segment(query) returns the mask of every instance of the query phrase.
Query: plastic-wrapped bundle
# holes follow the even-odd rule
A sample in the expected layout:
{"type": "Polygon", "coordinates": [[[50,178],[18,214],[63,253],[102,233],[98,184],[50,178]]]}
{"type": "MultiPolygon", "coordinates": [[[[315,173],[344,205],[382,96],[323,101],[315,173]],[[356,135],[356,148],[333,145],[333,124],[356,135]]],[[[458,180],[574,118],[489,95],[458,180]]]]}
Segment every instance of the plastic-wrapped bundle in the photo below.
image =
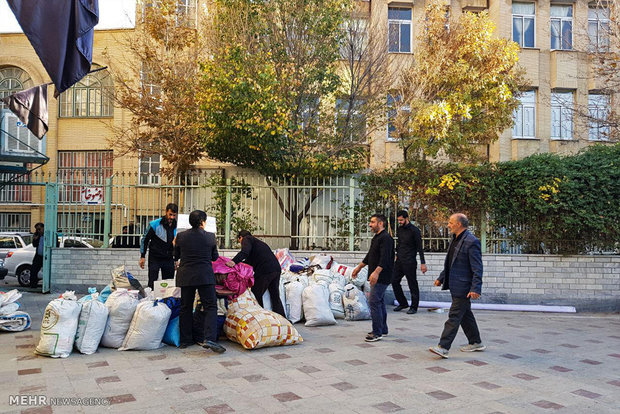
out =
{"type": "Polygon", "coordinates": [[[285,284],[286,294],[287,312],[288,318],[292,323],[296,323],[303,319],[304,316],[303,311],[303,304],[302,297],[304,286],[300,281],[295,280],[285,284]]]}
{"type": "Polygon", "coordinates": [[[246,349],[252,349],[270,346],[292,345],[303,341],[302,337],[289,321],[282,316],[272,311],[267,311],[260,307],[257,302],[250,289],[230,302],[228,308],[227,315],[224,327],[224,331],[229,339],[239,343],[246,349]]]}

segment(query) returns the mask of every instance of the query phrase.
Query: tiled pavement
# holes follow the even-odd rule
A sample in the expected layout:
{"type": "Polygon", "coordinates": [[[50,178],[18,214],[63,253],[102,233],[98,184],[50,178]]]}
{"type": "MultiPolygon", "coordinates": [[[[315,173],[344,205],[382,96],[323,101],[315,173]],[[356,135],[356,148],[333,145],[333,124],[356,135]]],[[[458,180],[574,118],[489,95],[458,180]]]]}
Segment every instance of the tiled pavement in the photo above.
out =
{"type": "MultiPolygon", "coordinates": [[[[33,329],[22,333],[0,333],[0,412],[57,413],[96,412],[203,413],[261,412],[331,413],[618,413],[620,409],[620,314],[554,314],[476,311],[487,351],[480,353],[463,353],[453,347],[448,360],[442,360],[427,351],[429,345],[435,345],[447,315],[421,311],[417,315],[389,312],[390,335],[384,340],[370,344],[363,342],[364,334],[369,331],[370,322],[340,322],[336,326],[313,328],[296,325],[305,340],[301,345],[247,351],[235,344],[223,342],[229,351],[219,356],[196,346],[182,350],[166,347],[156,351],[118,351],[105,348],[90,356],[75,353],[66,359],[53,359],[32,355],[38,339],[42,311],[52,295],[23,294],[22,307],[33,316],[33,329]],[[9,396],[18,394],[54,397],[107,397],[112,405],[95,407],[75,406],[48,406],[30,407],[9,405],[9,396]]],[[[454,346],[466,342],[463,334],[459,333],[454,346]]]]}

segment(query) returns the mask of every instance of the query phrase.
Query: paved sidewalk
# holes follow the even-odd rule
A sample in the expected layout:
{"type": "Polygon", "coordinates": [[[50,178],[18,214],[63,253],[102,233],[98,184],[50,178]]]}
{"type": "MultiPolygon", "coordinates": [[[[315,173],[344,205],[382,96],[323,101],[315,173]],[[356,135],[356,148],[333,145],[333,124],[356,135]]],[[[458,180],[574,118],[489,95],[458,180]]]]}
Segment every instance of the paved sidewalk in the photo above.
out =
{"type": "Polygon", "coordinates": [[[214,413],[242,412],[263,413],[385,413],[389,412],[416,413],[618,413],[620,409],[620,314],[553,314],[476,311],[487,352],[459,353],[457,345],[467,342],[460,331],[449,359],[443,360],[428,351],[428,347],[436,344],[447,315],[421,311],[415,315],[388,311],[389,337],[369,345],[362,340],[370,328],[370,322],[340,322],[336,326],[313,328],[295,325],[305,339],[301,345],[247,351],[225,340],[226,354],[217,355],[196,346],[182,350],[166,347],[156,351],[120,351],[102,348],[93,356],[74,353],[66,360],[35,356],[33,352],[38,340],[42,313],[48,301],[57,296],[25,293],[21,301],[23,309],[33,316],[33,329],[20,333],[0,333],[0,412],[79,413],[85,412],[214,413]],[[9,396],[19,394],[52,397],[106,397],[112,403],[108,406],[48,406],[30,407],[9,405],[9,396]]]}

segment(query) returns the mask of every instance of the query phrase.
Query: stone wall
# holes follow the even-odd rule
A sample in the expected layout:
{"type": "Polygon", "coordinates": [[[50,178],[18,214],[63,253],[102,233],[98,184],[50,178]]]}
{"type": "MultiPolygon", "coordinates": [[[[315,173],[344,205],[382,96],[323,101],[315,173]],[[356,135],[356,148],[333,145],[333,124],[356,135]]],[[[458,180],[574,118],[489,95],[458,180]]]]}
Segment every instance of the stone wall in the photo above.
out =
{"type": "MultiPolygon", "coordinates": [[[[575,306],[579,311],[620,311],[620,256],[566,256],[544,255],[489,255],[483,255],[484,272],[483,279],[483,294],[480,301],[484,303],[534,304],[575,306]]],[[[110,282],[110,270],[122,264],[146,286],[147,272],[138,267],[139,253],[134,249],[54,249],[52,256],[52,291],[59,291],[67,288],[85,293],[89,286],[103,287],[110,282]]],[[[426,259],[429,270],[424,276],[418,269],[418,278],[422,300],[450,301],[449,293],[432,286],[433,282],[441,271],[445,254],[427,252],[426,259]]],[[[333,259],[342,264],[355,265],[363,259],[364,252],[332,252],[333,259]]],[[[306,257],[318,252],[298,251],[293,256],[306,257]]],[[[223,250],[219,253],[232,258],[236,250],[223,250]]],[[[391,303],[393,295],[389,288],[386,298],[391,303]]],[[[403,277],[403,286],[407,292],[406,281],[403,277]]]]}

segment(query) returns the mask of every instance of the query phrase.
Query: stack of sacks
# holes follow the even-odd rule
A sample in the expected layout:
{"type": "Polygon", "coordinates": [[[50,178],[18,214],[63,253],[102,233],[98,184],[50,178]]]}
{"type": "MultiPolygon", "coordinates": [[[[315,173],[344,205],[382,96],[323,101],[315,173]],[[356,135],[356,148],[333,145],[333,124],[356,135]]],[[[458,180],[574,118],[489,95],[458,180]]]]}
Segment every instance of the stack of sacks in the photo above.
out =
{"type": "Polygon", "coordinates": [[[101,346],[112,348],[120,348],[122,344],[131,323],[135,311],[138,304],[138,292],[121,288],[111,293],[105,304],[109,311],[109,317],[101,341],[101,346]]]}
{"type": "Polygon", "coordinates": [[[161,347],[164,334],[171,315],[171,309],[161,300],[153,300],[148,298],[141,301],[136,308],[130,326],[119,350],[129,350],[133,349],[140,350],[153,350],[161,347]]]}
{"type": "Polygon", "coordinates": [[[23,331],[29,328],[31,323],[30,314],[18,310],[20,305],[16,302],[22,295],[16,288],[8,292],[0,292],[0,331],[18,332],[23,331]]]}
{"type": "Polygon", "coordinates": [[[105,329],[109,313],[108,308],[99,299],[95,288],[89,288],[89,295],[85,296],[78,301],[81,303],[81,308],[75,340],[75,348],[80,352],[84,354],[92,354],[96,351],[98,347],[105,329]]]}
{"type": "Polygon", "coordinates": [[[343,300],[345,312],[345,319],[350,321],[361,320],[366,320],[370,319],[370,310],[365,294],[352,284],[347,284],[344,288],[344,295],[343,300]]]}
{"type": "Polygon", "coordinates": [[[73,291],[66,291],[57,299],[52,300],[47,306],[45,310],[41,326],[41,331],[40,340],[35,350],[36,354],[57,358],[58,357],[65,358],[69,356],[73,347],[76,334],[81,306],[76,297],[73,291]]]}
{"type": "Polygon", "coordinates": [[[229,339],[239,343],[246,349],[253,349],[270,346],[290,345],[303,342],[302,338],[290,322],[280,315],[271,311],[265,311],[258,303],[249,289],[238,297],[230,302],[227,312],[227,317],[224,327],[224,331],[229,339]]]}

